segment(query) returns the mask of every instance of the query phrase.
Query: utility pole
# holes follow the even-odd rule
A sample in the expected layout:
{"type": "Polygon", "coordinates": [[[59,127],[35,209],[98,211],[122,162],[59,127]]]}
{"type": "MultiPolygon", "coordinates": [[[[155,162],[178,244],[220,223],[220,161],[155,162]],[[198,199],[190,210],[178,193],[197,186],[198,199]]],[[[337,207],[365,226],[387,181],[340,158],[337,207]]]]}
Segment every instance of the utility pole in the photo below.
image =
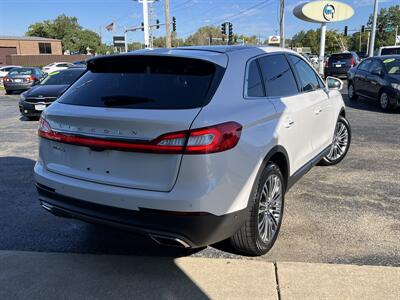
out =
{"type": "Polygon", "coordinates": [[[280,0],[280,47],[285,48],[285,42],[284,25],[284,11],[285,9],[284,0],[280,0]]]}
{"type": "MultiPolygon", "coordinates": [[[[149,11],[149,24],[153,24],[153,1],[152,1],[150,2],[149,3],[150,6],[149,11]]],[[[153,48],[153,27],[149,27],[149,47],[152,48],[153,48]]]]}
{"type": "Polygon", "coordinates": [[[166,32],[166,48],[171,48],[172,45],[171,40],[170,22],[170,2],[169,0],[165,0],[165,14],[166,32]]]}
{"type": "Polygon", "coordinates": [[[321,26],[320,46],[319,63],[319,73],[320,75],[324,75],[324,65],[325,49],[326,31],[326,23],[322,23],[321,26]]]}
{"type": "Polygon", "coordinates": [[[371,37],[370,41],[369,50],[369,57],[375,56],[374,55],[375,44],[376,32],[377,21],[378,11],[378,0],[375,0],[374,5],[374,11],[373,20],[371,37]]]}
{"type": "Polygon", "coordinates": [[[148,48],[149,46],[149,29],[148,10],[148,0],[140,0],[137,2],[142,3],[143,9],[143,18],[144,36],[144,42],[145,48],[148,48]]]}

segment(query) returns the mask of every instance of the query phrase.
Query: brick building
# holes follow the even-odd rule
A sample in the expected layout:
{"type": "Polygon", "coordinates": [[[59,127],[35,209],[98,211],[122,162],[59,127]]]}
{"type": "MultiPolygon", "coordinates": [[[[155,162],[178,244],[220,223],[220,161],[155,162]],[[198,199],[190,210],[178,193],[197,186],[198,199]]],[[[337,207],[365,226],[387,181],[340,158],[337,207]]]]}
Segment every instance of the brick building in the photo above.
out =
{"type": "Polygon", "coordinates": [[[62,55],[62,47],[61,40],[38,37],[22,36],[24,37],[10,36],[0,36],[0,66],[7,64],[7,57],[14,54],[21,55],[38,55],[47,54],[58,55],[62,55]]]}

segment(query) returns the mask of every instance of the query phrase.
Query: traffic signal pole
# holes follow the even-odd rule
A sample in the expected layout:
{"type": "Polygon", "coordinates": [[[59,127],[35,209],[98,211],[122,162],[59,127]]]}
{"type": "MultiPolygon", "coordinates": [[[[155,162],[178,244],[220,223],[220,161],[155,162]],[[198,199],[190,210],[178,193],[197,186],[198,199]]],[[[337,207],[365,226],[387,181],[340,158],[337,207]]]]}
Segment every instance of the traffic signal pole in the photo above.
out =
{"type": "Polygon", "coordinates": [[[171,40],[170,23],[170,2],[169,0],[165,0],[165,15],[166,33],[166,48],[171,48],[172,45],[171,40]]]}
{"type": "Polygon", "coordinates": [[[369,52],[369,57],[375,56],[374,55],[375,44],[376,32],[377,21],[378,9],[378,0],[375,0],[374,7],[374,11],[373,20],[371,37],[370,41],[369,52]]]}

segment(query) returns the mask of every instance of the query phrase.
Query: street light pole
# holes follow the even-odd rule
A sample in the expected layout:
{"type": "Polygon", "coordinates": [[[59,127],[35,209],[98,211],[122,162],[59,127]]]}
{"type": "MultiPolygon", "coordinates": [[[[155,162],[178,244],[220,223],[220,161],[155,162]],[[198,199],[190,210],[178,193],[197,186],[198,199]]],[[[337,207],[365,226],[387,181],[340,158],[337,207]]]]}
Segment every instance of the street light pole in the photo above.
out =
{"type": "Polygon", "coordinates": [[[326,23],[322,23],[321,26],[321,30],[320,45],[319,64],[319,73],[320,75],[324,75],[324,68],[325,50],[326,32],[326,23]]]}
{"type": "Polygon", "coordinates": [[[284,0],[280,0],[280,46],[283,48],[285,48],[285,42],[284,25],[284,11],[285,9],[284,0]]]}
{"type": "Polygon", "coordinates": [[[376,32],[377,21],[378,11],[378,0],[375,0],[374,7],[374,11],[373,20],[371,37],[370,42],[369,53],[369,57],[375,56],[374,55],[375,44],[376,32]]]}
{"type": "Polygon", "coordinates": [[[170,23],[170,2],[169,0],[165,0],[165,14],[166,32],[166,48],[171,48],[171,40],[170,23]]]}
{"type": "Polygon", "coordinates": [[[140,3],[142,3],[143,9],[143,16],[144,38],[144,42],[145,48],[148,48],[149,46],[149,30],[148,11],[148,0],[139,0],[140,3]]]}

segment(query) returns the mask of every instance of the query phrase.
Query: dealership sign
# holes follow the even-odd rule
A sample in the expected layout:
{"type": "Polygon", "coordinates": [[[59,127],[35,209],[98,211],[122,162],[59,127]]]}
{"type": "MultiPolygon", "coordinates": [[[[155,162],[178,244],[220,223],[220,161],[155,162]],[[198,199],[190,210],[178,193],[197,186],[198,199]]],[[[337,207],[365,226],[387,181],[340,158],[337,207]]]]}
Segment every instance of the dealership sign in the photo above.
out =
{"type": "Polygon", "coordinates": [[[293,11],[294,15],[299,18],[305,21],[319,23],[325,23],[342,21],[346,20],[350,18],[354,15],[354,9],[348,4],[336,1],[313,1],[298,5],[293,11]]]}
{"type": "Polygon", "coordinates": [[[269,36],[268,40],[268,44],[271,45],[278,44],[279,46],[280,42],[280,36],[272,35],[273,36],[269,36]]]}

